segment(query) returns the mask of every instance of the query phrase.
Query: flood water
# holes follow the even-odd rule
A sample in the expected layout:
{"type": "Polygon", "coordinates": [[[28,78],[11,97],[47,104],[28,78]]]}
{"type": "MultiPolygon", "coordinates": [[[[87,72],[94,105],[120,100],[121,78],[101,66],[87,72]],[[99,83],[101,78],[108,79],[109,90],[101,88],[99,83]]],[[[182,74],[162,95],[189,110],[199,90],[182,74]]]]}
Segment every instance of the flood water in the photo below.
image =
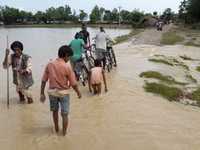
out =
{"type": "MultiPolygon", "coordinates": [[[[65,29],[2,29],[0,33],[4,33],[4,37],[0,34],[1,38],[1,61],[3,61],[6,38],[2,40],[9,32],[10,41],[19,40],[23,42],[25,46],[24,52],[32,56],[34,61],[34,68],[33,72],[35,83],[33,87],[34,97],[34,104],[28,105],[29,104],[19,102],[13,84],[10,82],[10,109],[6,109],[6,70],[0,69],[1,81],[0,90],[1,94],[0,109],[1,114],[0,117],[0,149],[5,150],[34,150],[38,149],[45,150],[106,150],[159,150],[198,150],[200,146],[200,112],[199,108],[191,106],[187,106],[174,102],[170,102],[165,99],[144,91],[143,87],[144,81],[139,76],[140,73],[147,70],[158,69],[163,70],[162,66],[152,65],[148,62],[148,57],[153,54],[177,55],[186,53],[189,56],[196,59],[200,57],[198,48],[191,48],[189,52],[187,47],[181,46],[162,47],[147,45],[138,45],[134,46],[122,44],[114,46],[117,58],[118,67],[113,69],[110,73],[105,72],[108,84],[108,93],[104,93],[100,96],[94,96],[88,92],[88,88],[79,84],[79,88],[83,95],[82,99],[77,99],[76,94],[71,89],[71,104],[70,108],[68,132],[66,137],[62,137],[61,134],[55,135],[53,128],[53,123],[52,116],[49,110],[49,104],[48,100],[43,104],[39,102],[39,94],[41,77],[46,63],[51,59],[56,58],[57,50],[60,46],[69,42],[68,33],[64,34],[65,29]]],[[[171,71],[167,73],[173,73],[173,69],[167,68],[171,71]]],[[[74,33],[79,29],[74,29],[74,33]]],[[[61,117],[60,119],[60,127],[61,125],[61,117]]]]}

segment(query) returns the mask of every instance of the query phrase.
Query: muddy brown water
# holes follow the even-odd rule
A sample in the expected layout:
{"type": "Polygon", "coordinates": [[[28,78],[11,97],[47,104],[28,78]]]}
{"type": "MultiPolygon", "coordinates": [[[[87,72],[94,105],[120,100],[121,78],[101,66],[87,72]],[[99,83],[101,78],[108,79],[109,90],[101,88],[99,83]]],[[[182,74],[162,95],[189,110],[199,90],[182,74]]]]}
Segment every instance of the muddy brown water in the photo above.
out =
{"type": "MultiPolygon", "coordinates": [[[[94,96],[88,92],[88,88],[78,84],[83,95],[82,99],[77,99],[76,95],[71,89],[71,104],[69,118],[68,132],[66,137],[62,137],[60,133],[58,135],[54,134],[52,116],[49,110],[49,104],[48,100],[43,104],[39,102],[39,91],[42,71],[48,59],[52,58],[50,52],[41,62],[35,61],[34,65],[41,65],[39,69],[34,72],[35,84],[33,87],[34,97],[34,104],[30,105],[19,102],[13,85],[11,83],[10,96],[10,109],[6,109],[6,93],[5,88],[6,81],[2,76],[6,71],[1,70],[1,84],[0,121],[0,149],[7,150],[34,150],[38,149],[45,150],[61,149],[70,150],[123,150],[143,149],[153,150],[157,149],[168,150],[198,150],[200,146],[200,109],[197,107],[187,106],[174,102],[170,102],[160,97],[144,91],[143,87],[144,83],[144,79],[140,78],[139,74],[144,71],[151,70],[155,70],[170,75],[174,75],[177,80],[183,80],[184,72],[180,69],[174,69],[161,64],[156,64],[148,61],[149,58],[156,54],[172,56],[178,59],[178,55],[185,54],[196,59],[200,57],[199,48],[195,48],[182,46],[165,46],[139,45],[132,45],[129,43],[125,43],[114,46],[118,63],[118,67],[113,69],[110,73],[105,72],[108,83],[108,93],[104,93],[100,96],[94,96]]],[[[199,75],[193,68],[192,72],[193,76],[197,78],[199,84],[199,75]]],[[[185,62],[192,68],[200,63],[198,61],[194,64],[190,62],[185,62]]],[[[38,55],[44,53],[41,48],[38,55]]],[[[61,117],[60,119],[60,127],[61,125],[61,117]]]]}

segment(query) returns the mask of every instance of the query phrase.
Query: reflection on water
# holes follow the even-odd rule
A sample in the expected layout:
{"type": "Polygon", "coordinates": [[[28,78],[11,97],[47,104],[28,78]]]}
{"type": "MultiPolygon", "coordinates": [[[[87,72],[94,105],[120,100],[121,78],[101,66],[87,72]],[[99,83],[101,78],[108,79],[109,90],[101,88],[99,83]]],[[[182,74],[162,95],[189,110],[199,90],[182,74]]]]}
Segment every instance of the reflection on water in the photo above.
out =
{"type": "MultiPolygon", "coordinates": [[[[82,99],[78,99],[75,93],[71,89],[71,103],[69,119],[68,133],[66,137],[62,137],[59,132],[57,136],[53,130],[53,123],[52,116],[49,110],[49,104],[48,100],[43,104],[39,102],[39,90],[40,82],[44,67],[49,60],[55,58],[58,48],[64,40],[60,36],[55,45],[51,43],[51,39],[46,40],[47,35],[43,35],[39,38],[31,35],[32,40],[26,37],[30,46],[25,49],[32,49],[26,52],[34,57],[34,71],[35,85],[33,86],[35,103],[31,105],[26,104],[23,102],[19,102],[12,84],[11,89],[10,109],[6,109],[6,96],[3,85],[1,84],[0,118],[1,122],[0,127],[0,147],[4,150],[34,150],[38,149],[45,150],[61,149],[70,150],[134,150],[132,149],[141,150],[167,150],[172,149],[176,150],[183,149],[187,150],[190,149],[198,150],[200,146],[200,119],[199,121],[200,110],[195,107],[181,105],[177,103],[168,102],[164,99],[145,92],[143,89],[143,80],[138,75],[143,71],[157,69],[163,71],[167,70],[157,65],[150,65],[148,61],[149,56],[156,54],[171,55],[186,54],[194,58],[200,57],[199,52],[197,48],[191,49],[187,52],[187,47],[176,46],[166,47],[160,47],[148,45],[143,45],[131,46],[130,43],[127,45],[118,45],[114,47],[116,54],[118,63],[118,67],[113,69],[110,73],[105,72],[108,83],[108,93],[104,93],[100,96],[94,96],[88,92],[88,88],[79,84],[79,88],[83,95],[82,99]],[[36,47],[38,53],[34,52],[36,47]]],[[[1,69],[1,76],[1,83],[5,84],[5,80],[2,76],[7,73],[1,69]]],[[[168,73],[173,73],[172,68],[168,73]]],[[[60,127],[61,125],[61,117],[60,119],[60,127]]]]}

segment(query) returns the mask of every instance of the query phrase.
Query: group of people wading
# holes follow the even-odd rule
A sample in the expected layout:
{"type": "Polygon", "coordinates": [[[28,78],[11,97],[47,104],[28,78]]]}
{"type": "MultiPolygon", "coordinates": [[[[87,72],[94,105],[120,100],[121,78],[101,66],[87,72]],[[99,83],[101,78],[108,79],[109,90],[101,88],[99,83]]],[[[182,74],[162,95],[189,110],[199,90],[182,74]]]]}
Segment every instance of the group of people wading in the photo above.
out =
{"type": "MultiPolygon", "coordinates": [[[[62,133],[65,137],[67,130],[68,122],[68,118],[70,103],[70,96],[69,87],[71,86],[77,94],[78,98],[83,97],[77,85],[77,81],[74,72],[77,67],[76,61],[82,57],[82,48],[87,48],[90,44],[90,35],[85,25],[82,25],[82,30],[75,35],[75,39],[71,41],[69,45],[65,45],[61,46],[58,50],[58,57],[55,61],[50,61],[46,66],[42,77],[40,95],[40,100],[43,104],[46,100],[45,91],[45,87],[47,82],[49,81],[49,87],[47,91],[49,97],[50,105],[50,109],[53,113],[53,117],[55,129],[56,133],[60,131],[58,120],[58,115],[59,107],[61,107],[61,115],[63,120],[62,129],[62,133]],[[71,65],[67,64],[69,60],[71,65]]],[[[6,48],[5,54],[5,58],[3,62],[3,68],[7,69],[12,65],[13,78],[13,82],[16,86],[16,90],[19,95],[20,101],[25,101],[25,96],[29,104],[33,103],[32,91],[31,88],[34,83],[32,75],[32,60],[31,56],[23,53],[23,44],[19,41],[14,41],[10,47],[14,53],[10,55],[10,50],[6,48]]],[[[95,65],[90,71],[90,83],[92,88],[89,88],[89,91],[95,94],[101,94],[101,84],[103,80],[105,87],[105,92],[108,92],[107,85],[105,75],[101,63],[103,59],[103,56],[106,50],[106,46],[107,40],[112,40],[115,44],[116,42],[107,35],[102,27],[100,27],[100,31],[94,39],[96,40],[96,50],[97,58],[95,61],[95,65]]]]}

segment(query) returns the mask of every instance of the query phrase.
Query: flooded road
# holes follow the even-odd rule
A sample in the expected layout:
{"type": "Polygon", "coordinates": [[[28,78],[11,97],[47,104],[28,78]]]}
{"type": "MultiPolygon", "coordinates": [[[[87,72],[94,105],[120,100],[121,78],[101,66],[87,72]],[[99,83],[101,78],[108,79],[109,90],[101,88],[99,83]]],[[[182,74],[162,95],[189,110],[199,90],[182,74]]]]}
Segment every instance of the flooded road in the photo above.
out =
{"type": "MultiPolygon", "coordinates": [[[[198,150],[200,146],[200,109],[197,107],[187,106],[174,102],[170,102],[161,97],[145,92],[143,88],[144,80],[138,76],[141,72],[149,70],[158,70],[161,72],[168,73],[169,75],[176,74],[178,80],[182,78],[177,73],[182,74],[181,69],[174,73],[175,69],[169,68],[165,68],[166,66],[153,63],[148,61],[148,58],[156,54],[173,56],[178,58],[178,55],[186,55],[199,60],[200,54],[199,48],[190,48],[183,46],[165,46],[139,45],[132,45],[129,43],[114,45],[118,63],[118,67],[113,69],[110,73],[105,72],[108,84],[108,93],[104,93],[100,96],[94,96],[88,92],[88,88],[79,84],[79,88],[83,95],[82,99],[77,99],[75,92],[71,90],[71,104],[69,118],[68,132],[66,137],[62,137],[60,132],[57,136],[54,132],[52,116],[49,110],[49,102],[47,101],[43,104],[39,102],[39,92],[41,76],[44,66],[48,62],[34,62],[34,65],[39,65],[40,69],[34,73],[35,79],[35,85],[33,86],[34,96],[34,104],[30,105],[19,102],[13,86],[11,83],[10,109],[6,109],[6,90],[1,89],[0,118],[1,122],[0,127],[0,148],[6,150],[34,150],[38,149],[45,150],[61,149],[70,150],[144,150],[154,150],[198,150]]],[[[193,72],[194,77],[199,77],[198,72],[193,72]]],[[[1,83],[5,84],[5,80],[1,79],[1,83]]],[[[2,72],[5,76],[6,71],[2,72]]],[[[60,127],[61,125],[61,117],[60,119],[60,127]]],[[[192,67],[192,64],[187,64],[192,67]]]]}

